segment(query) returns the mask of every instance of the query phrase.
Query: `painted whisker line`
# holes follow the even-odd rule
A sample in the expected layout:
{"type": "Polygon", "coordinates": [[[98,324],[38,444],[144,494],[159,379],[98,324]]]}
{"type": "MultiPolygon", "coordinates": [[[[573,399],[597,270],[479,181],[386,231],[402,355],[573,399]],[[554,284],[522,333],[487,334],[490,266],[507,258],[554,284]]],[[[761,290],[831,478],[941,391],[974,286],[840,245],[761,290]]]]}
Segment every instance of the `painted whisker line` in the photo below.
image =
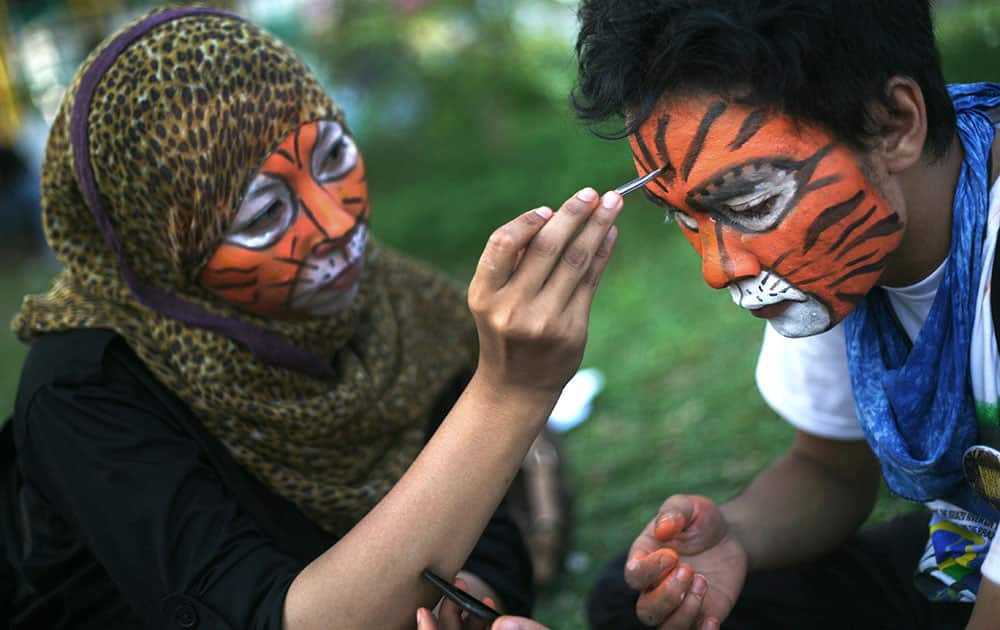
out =
{"type": "Polygon", "coordinates": [[[274,260],[285,263],[314,270],[319,268],[318,266],[313,264],[307,263],[303,261],[295,259],[282,257],[274,257],[274,260]]]}
{"type": "MultiPolygon", "coordinates": [[[[787,257],[793,253],[794,249],[788,251],[781,255],[766,269],[766,273],[761,281],[762,284],[766,283],[778,266],[782,264],[787,257]]],[[[772,289],[779,284],[781,280],[780,276],[775,280],[775,284],[770,288],[772,289]]]]}

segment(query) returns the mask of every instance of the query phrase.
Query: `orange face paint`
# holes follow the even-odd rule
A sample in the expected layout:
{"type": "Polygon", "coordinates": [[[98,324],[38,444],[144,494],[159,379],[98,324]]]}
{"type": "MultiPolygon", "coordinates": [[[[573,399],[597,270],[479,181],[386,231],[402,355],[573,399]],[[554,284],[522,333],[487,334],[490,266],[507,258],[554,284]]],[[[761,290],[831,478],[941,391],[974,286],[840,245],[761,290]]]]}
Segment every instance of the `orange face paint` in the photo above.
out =
{"type": "Polygon", "coordinates": [[[367,240],[370,211],[363,161],[352,139],[336,120],[307,123],[287,136],[266,159],[250,185],[224,242],[219,246],[200,275],[201,282],[210,292],[250,312],[273,318],[291,318],[327,315],[349,304],[356,294],[367,240]]]}
{"type": "Polygon", "coordinates": [[[630,139],[637,170],[642,175],[666,164],[666,171],[646,185],[646,195],[669,211],[701,257],[704,280],[714,288],[729,287],[735,302],[755,315],[768,319],[781,334],[797,338],[825,331],[844,318],[875,284],[885,267],[885,258],[898,247],[904,226],[900,218],[865,175],[851,150],[824,131],[780,115],[711,97],[700,97],[662,103],[630,139]]]}

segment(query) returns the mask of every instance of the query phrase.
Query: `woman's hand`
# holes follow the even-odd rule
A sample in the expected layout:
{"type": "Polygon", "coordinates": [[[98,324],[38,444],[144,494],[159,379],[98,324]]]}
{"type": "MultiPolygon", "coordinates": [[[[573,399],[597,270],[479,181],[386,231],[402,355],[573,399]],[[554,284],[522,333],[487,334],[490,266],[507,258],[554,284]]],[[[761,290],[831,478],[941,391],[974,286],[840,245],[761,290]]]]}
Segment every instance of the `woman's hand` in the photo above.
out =
{"type": "MultiPolygon", "coordinates": [[[[487,630],[488,625],[485,620],[465,612],[455,603],[444,596],[432,612],[424,608],[417,609],[417,621],[418,629],[443,630],[487,630]]],[[[453,583],[456,587],[468,593],[473,594],[467,582],[461,577],[456,577],[453,583]]],[[[496,609],[497,605],[493,597],[486,596],[477,598],[491,608],[496,609]]]]}
{"type": "MultiPolygon", "coordinates": [[[[417,630],[487,630],[487,621],[463,612],[459,606],[447,598],[443,598],[433,613],[424,608],[418,608],[417,613],[417,630]]],[[[544,626],[526,618],[505,616],[496,620],[488,629],[493,630],[547,630],[544,626]]],[[[456,578],[454,584],[461,589],[470,592],[467,583],[461,578],[456,578]]],[[[481,601],[491,607],[495,608],[496,604],[491,597],[482,597],[481,601]]]]}
{"type": "Polygon", "coordinates": [[[494,387],[511,387],[519,391],[556,397],[580,365],[585,345],[591,303],[601,275],[606,266],[617,235],[617,229],[613,226],[622,206],[621,196],[611,191],[600,200],[593,188],[585,188],[564,203],[557,213],[543,207],[524,214],[496,230],[489,239],[469,288],[469,304],[479,332],[480,350],[477,378],[485,379],[494,387]]]}
{"type": "MultiPolygon", "coordinates": [[[[477,621],[480,625],[475,626],[447,625],[443,619],[438,623],[433,614],[424,608],[417,610],[417,630],[450,630],[455,629],[468,630],[481,628],[485,630],[485,622],[477,621]]],[[[530,619],[522,617],[505,616],[498,619],[490,626],[490,630],[548,630],[548,628],[530,619]]]]}
{"type": "MultiPolygon", "coordinates": [[[[524,214],[495,231],[485,249],[469,289],[469,303],[479,332],[480,354],[477,372],[434,434],[392,489],[344,537],[297,575],[285,597],[285,625],[289,628],[326,628],[333,618],[343,627],[412,628],[414,611],[435,601],[434,589],[419,576],[430,566],[440,575],[456,575],[464,565],[566,382],[579,367],[585,343],[591,302],[618,233],[613,226],[623,204],[620,195],[611,191],[600,204],[597,193],[588,187],[566,202],[557,213],[543,207],[524,214]]],[[[423,620],[450,630],[474,628],[475,620],[462,620],[453,606],[443,606],[438,620],[423,620]]]]}

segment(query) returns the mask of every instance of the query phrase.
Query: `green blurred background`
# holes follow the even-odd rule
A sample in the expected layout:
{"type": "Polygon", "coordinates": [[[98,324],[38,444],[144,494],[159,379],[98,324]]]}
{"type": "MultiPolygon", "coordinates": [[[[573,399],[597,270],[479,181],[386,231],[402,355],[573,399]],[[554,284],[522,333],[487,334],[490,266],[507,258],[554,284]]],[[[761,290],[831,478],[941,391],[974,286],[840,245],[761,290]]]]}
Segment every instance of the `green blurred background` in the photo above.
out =
{"type": "MultiPolygon", "coordinates": [[[[368,165],[375,232],[384,242],[431,262],[459,280],[467,281],[489,232],[513,215],[541,204],[557,205],[585,184],[606,190],[634,176],[626,145],[597,139],[575,122],[566,97],[574,81],[575,2],[554,0],[296,0],[209,2],[245,14],[285,39],[306,58],[346,110],[368,165]]],[[[606,558],[625,549],[665,497],[675,492],[698,493],[720,500],[729,497],[788,444],[792,430],[765,407],[756,391],[752,376],[762,324],[732,306],[728,293],[713,292],[702,283],[696,255],[656,209],[638,196],[630,197],[620,221],[620,240],[595,304],[584,366],[602,369],[607,382],[588,421],[561,436],[569,478],[576,498],[570,552],[562,574],[541,594],[536,617],[555,629],[583,628],[583,603],[592,578],[606,558]]],[[[65,85],[85,53],[110,30],[153,5],[147,2],[0,2],[3,62],[0,66],[0,145],[21,163],[0,161],[0,318],[8,322],[26,292],[42,290],[58,266],[42,246],[37,219],[37,164],[46,129],[65,85]]],[[[955,81],[1000,80],[1000,6],[987,0],[939,3],[937,24],[948,79],[955,81]]],[[[0,333],[0,412],[11,409],[24,348],[7,332],[0,333]]],[[[876,519],[909,507],[884,496],[876,519]]]]}

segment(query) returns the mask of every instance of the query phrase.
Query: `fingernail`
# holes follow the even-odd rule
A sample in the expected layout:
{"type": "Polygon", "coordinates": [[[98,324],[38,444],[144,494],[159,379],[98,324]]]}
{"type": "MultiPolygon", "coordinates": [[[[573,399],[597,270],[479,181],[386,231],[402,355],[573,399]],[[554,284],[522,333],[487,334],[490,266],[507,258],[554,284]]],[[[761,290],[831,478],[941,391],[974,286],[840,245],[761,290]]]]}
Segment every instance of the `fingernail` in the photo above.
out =
{"type": "Polygon", "coordinates": [[[700,600],[707,590],[708,586],[707,578],[701,574],[695,574],[695,576],[691,588],[691,593],[700,600]]]}
{"type": "MultiPolygon", "coordinates": [[[[678,556],[673,553],[661,553],[658,558],[658,563],[661,571],[672,568],[677,564],[678,556]]],[[[665,551],[671,551],[670,549],[665,551]]]]}
{"type": "Polygon", "coordinates": [[[673,580],[681,581],[685,581],[690,578],[692,571],[689,565],[685,564],[684,563],[673,572],[673,580]]]}
{"type": "Polygon", "coordinates": [[[614,209],[618,207],[621,203],[622,198],[619,194],[613,191],[609,191],[603,196],[602,200],[602,204],[605,208],[610,209],[614,209]]]}
{"type": "Polygon", "coordinates": [[[553,212],[550,208],[542,206],[544,207],[535,208],[534,212],[538,215],[542,217],[543,219],[547,220],[553,216],[553,212]]]}
{"type": "Polygon", "coordinates": [[[521,622],[515,619],[500,617],[491,628],[491,630],[521,630],[522,626],[521,622]]]}
{"type": "Polygon", "coordinates": [[[576,195],[577,199],[578,199],[584,202],[590,203],[597,199],[598,193],[592,188],[588,187],[580,190],[576,195]]]}
{"type": "Polygon", "coordinates": [[[703,626],[703,630],[717,630],[720,626],[719,620],[713,617],[709,617],[711,618],[706,619],[703,626]]]}
{"type": "Polygon", "coordinates": [[[634,560],[628,562],[625,566],[626,571],[632,572],[636,571],[639,567],[639,562],[634,560]]]}

